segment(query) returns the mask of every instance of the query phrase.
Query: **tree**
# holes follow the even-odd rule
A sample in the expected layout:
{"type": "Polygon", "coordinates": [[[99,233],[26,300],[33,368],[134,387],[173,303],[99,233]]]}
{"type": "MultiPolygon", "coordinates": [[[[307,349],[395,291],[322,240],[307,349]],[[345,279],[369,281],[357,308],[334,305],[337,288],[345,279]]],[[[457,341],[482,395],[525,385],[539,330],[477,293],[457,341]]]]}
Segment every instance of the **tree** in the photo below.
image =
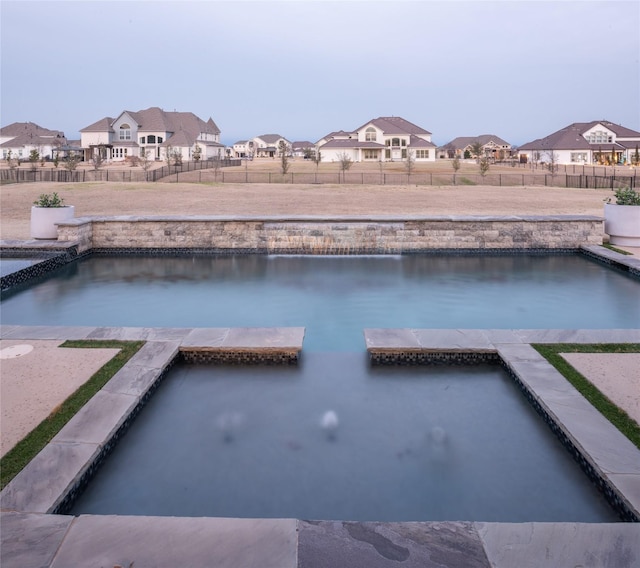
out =
{"type": "Polygon", "coordinates": [[[151,161],[149,157],[149,151],[145,149],[141,151],[138,161],[139,164],[145,173],[145,181],[148,181],[148,172],[151,166],[151,161]]]}
{"type": "Polygon", "coordinates": [[[345,172],[351,168],[353,161],[351,157],[345,151],[337,155],[340,170],[344,176],[345,172]]]}
{"type": "Polygon", "coordinates": [[[454,170],[454,171],[456,174],[459,170],[461,166],[459,157],[456,155],[452,161],[452,166],[454,170]]]}
{"type": "Polygon", "coordinates": [[[552,150],[550,150],[545,153],[547,157],[547,165],[553,176],[557,172],[559,157],[557,153],[552,150]]]}
{"type": "Polygon", "coordinates": [[[477,141],[472,144],[471,145],[471,152],[474,156],[477,162],[480,163],[481,158],[483,154],[483,146],[481,142],[477,141]]]}
{"type": "Polygon", "coordinates": [[[471,154],[469,150],[467,149],[465,149],[463,155],[464,159],[469,159],[471,158],[471,154]]]}
{"type": "Polygon", "coordinates": [[[480,159],[479,163],[479,167],[480,175],[484,178],[488,172],[490,167],[490,163],[488,157],[484,156],[480,159]]]}
{"type": "Polygon", "coordinates": [[[315,163],[316,167],[316,172],[317,172],[319,164],[321,161],[321,154],[319,150],[315,150],[311,158],[314,163],[315,163]]]}
{"type": "Polygon", "coordinates": [[[406,157],[406,159],[404,163],[404,166],[409,178],[410,178],[415,166],[415,155],[413,151],[409,150],[407,150],[406,157]]]}
{"type": "Polygon", "coordinates": [[[38,161],[40,160],[40,154],[37,149],[32,149],[30,152],[29,157],[29,161],[31,164],[31,171],[36,171],[38,161]]]}
{"type": "Polygon", "coordinates": [[[289,156],[289,148],[287,144],[284,140],[280,140],[278,147],[278,152],[280,156],[280,163],[281,173],[285,176],[290,167],[289,156]]]}
{"type": "Polygon", "coordinates": [[[80,157],[74,152],[69,152],[67,156],[64,161],[64,168],[69,172],[77,170],[77,166],[80,161],[80,157]]]}
{"type": "Polygon", "coordinates": [[[201,147],[196,143],[195,147],[192,153],[192,157],[195,162],[199,162],[200,158],[201,160],[202,152],[201,147]]]}
{"type": "Polygon", "coordinates": [[[640,165],[640,154],[638,146],[638,144],[636,144],[635,149],[635,151],[632,157],[632,163],[635,167],[636,166],[640,165]]]}
{"type": "Polygon", "coordinates": [[[94,148],[92,156],[91,161],[94,171],[98,171],[104,164],[103,147],[99,145],[98,147],[94,148]]]}

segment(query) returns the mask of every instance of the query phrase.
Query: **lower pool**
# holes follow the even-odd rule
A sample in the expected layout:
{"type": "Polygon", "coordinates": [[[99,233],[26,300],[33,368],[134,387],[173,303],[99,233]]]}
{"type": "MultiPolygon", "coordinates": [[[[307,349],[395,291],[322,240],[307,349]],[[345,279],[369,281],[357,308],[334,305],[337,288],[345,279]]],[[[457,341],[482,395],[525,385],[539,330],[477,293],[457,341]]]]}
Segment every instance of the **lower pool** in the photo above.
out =
{"type": "Polygon", "coordinates": [[[180,365],[171,372],[70,512],[77,514],[200,516],[398,521],[434,520],[612,522],[619,519],[529,404],[508,375],[497,365],[470,367],[370,367],[362,353],[315,353],[304,354],[297,367],[259,367],[180,365]],[[334,415],[338,426],[326,423],[328,412],[334,415]]]}

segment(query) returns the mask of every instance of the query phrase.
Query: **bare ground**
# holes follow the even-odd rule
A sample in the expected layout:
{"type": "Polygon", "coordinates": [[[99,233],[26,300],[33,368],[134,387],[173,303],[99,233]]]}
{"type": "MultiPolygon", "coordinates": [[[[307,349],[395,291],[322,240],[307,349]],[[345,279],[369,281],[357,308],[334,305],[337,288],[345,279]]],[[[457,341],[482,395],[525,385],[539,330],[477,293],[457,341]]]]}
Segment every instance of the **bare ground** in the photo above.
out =
{"type": "Polygon", "coordinates": [[[42,193],[56,192],[70,205],[74,205],[76,217],[100,215],[343,215],[390,215],[394,214],[435,215],[582,214],[603,216],[603,201],[613,194],[608,190],[576,189],[544,187],[435,186],[294,185],[278,184],[117,183],[102,182],[81,184],[29,183],[0,186],[0,239],[29,239],[30,204],[42,193]]]}

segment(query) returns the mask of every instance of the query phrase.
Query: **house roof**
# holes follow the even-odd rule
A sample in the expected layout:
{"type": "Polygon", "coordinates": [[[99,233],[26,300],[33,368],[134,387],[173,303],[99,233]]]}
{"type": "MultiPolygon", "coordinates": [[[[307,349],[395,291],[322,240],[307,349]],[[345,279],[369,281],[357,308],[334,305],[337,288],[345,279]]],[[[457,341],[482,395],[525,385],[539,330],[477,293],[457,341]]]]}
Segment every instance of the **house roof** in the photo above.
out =
{"type": "Polygon", "coordinates": [[[433,143],[418,137],[414,135],[410,135],[409,147],[414,148],[434,148],[437,146],[433,143]]]}
{"type": "Polygon", "coordinates": [[[281,139],[286,139],[282,136],[278,134],[264,134],[256,137],[257,138],[268,144],[272,144],[276,143],[281,139]]]}
{"type": "Polygon", "coordinates": [[[296,141],[291,143],[291,145],[294,150],[297,149],[314,148],[315,146],[312,142],[308,141],[296,141]]]}
{"type": "MultiPolygon", "coordinates": [[[[165,132],[171,134],[165,142],[171,145],[193,145],[198,137],[202,133],[218,135],[221,131],[210,117],[206,122],[190,112],[165,111],[156,106],[140,111],[123,111],[118,118],[125,113],[137,122],[138,132],[165,132]],[[174,138],[180,133],[179,138],[174,138]]],[[[106,117],[81,130],[81,132],[113,132],[113,124],[117,119],[106,117]]]]}
{"type": "Polygon", "coordinates": [[[381,117],[368,121],[356,130],[360,130],[365,127],[371,124],[382,130],[385,135],[399,134],[430,135],[430,132],[400,117],[391,116],[393,117],[381,117]]]}
{"type": "MultiPolygon", "coordinates": [[[[640,133],[613,123],[606,121],[593,121],[586,123],[574,123],[545,137],[527,143],[520,146],[519,150],[573,150],[606,148],[608,145],[599,143],[590,143],[584,138],[583,134],[594,127],[600,124],[613,132],[618,136],[625,137],[634,137],[640,140],[640,133]]],[[[613,144],[608,143],[609,150],[613,144]]],[[[615,147],[625,147],[619,144],[615,147]]]]}
{"type": "Polygon", "coordinates": [[[492,134],[483,134],[483,135],[468,137],[458,137],[447,143],[443,147],[455,150],[458,149],[463,149],[479,141],[483,146],[493,141],[495,144],[502,145],[510,145],[509,143],[497,136],[492,134]]]}
{"type": "Polygon", "coordinates": [[[29,135],[48,138],[64,138],[64,133],[61,131],[48,129],[40,126],[32,122],[16,122],[0,128],[0,136],[5,137],[11,137],[15,138],[20,136],[29,135]]]}

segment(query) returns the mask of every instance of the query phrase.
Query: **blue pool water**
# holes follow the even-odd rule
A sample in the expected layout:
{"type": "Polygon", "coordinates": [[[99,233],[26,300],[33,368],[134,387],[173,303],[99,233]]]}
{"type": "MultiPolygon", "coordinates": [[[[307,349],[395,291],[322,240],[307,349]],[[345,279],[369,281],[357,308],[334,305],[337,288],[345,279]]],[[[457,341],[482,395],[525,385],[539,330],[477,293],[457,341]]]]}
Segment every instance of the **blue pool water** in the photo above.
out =
{"type": "Polygon", "coordinates": [[[2,301],[2,320],[4,324],[172,327],[302,326],[306,328],[304,350],[357,351],[364,349],[362,329],[380,327],[443,328],[603,328],[636,328],[640,321],[640,281],[577,255],[484,257],[432,256],[355,256],[341,257],[244,255],[223,257],[159,258],[137,257],[96,257],[70,264],[48,279],[2,301]]]}

